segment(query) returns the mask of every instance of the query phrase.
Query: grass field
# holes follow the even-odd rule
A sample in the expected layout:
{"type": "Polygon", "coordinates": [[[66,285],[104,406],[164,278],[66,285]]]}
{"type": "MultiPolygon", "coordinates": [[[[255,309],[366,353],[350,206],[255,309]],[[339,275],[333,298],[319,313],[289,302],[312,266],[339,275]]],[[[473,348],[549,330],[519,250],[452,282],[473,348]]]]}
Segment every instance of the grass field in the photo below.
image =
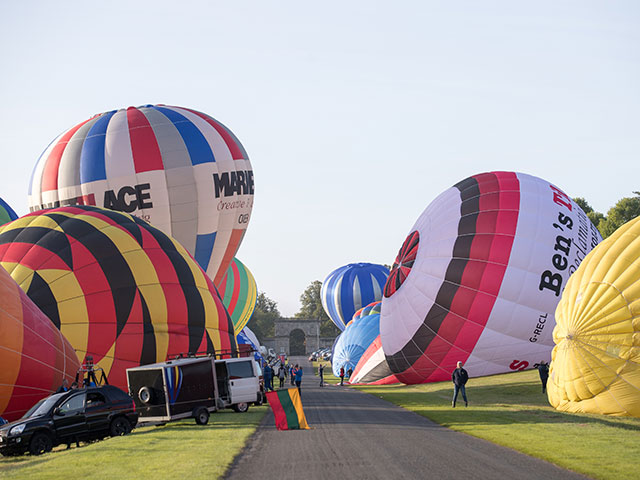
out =
{"type": "Polygon", "coordinates": [[[493,442],[548,461],[595,478],[620,480],[640,478],[640,419],[622,418],[599,415],[561,413],[549,406],[545,395],[541,394],[541,387],[537,371],[522,372],[471,379],[467,385],[468,409],[460,399],[455,410],[451,406],[452,384],[447,382],[410,386],[400,385],[354,387],[413,411],[449,428],[493,442]]]}
{"type": "Polygon", "coordinates": [[[236,456],[243,448],[248,438],[255,430],[269,407],[265,406],[257,407],[251,406],[249,412],[242,414],[227,410],[212,414],[207,426],[196,425],[193,419],[170,423],[164,426],[136,428],[130,435],[112,438],[89,444],[81,443],[80,448],[65,450],[66,446],[57,447],[53,452],[40,456],[0,457],[0,479],[75,479],[82,478],[103,479],[182,478],[191,480],[220,478],[236,456]]]}

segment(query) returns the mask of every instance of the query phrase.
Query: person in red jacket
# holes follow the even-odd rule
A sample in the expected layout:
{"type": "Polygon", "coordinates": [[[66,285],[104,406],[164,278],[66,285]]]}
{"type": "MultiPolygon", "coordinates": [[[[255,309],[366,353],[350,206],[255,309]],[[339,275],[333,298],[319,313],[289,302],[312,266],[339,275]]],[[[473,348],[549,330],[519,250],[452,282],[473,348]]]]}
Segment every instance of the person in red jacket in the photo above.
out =
{"type": "Polygon", "coordinates": [[[455,408],[458,394],[460,392],[465,403],[465,408],[468,404],[465,387],[469,377],[467,371],[461,366],[463,365],[461,361],[457,361],[457,368],[453,371],[452,376],[452,381],[454,385],[454,393],[452,403],[452,407],[455,408]]]}
{"type": "Polygon", "coordinates": [[[339,373],[339,375],[341,380],[340,385],[342,386],[343,384],[345,373],[344,367],[341,367],[339,373]]]}

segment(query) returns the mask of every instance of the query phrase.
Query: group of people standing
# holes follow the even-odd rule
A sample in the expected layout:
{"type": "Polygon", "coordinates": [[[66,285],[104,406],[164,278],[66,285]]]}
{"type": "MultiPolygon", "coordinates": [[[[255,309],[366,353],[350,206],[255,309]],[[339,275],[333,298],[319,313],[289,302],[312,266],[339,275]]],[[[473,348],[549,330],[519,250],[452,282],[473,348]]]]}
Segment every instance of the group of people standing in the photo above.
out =
{"type": "Polygon", "coordinates": [[[279,388],[284,388],[285,381],[288,375],[290,379],[291,385],[297,387],[300,394],[301,394],[301,384],[303,373],[303,368],[297,364],[295,365],[288,364],[286,365],[279,361],[276,371],[268,362],[264,362],[263,371],[264,385],[266,391],[274,391],[274,378],[278,378],[279,382],[279,388]]]}

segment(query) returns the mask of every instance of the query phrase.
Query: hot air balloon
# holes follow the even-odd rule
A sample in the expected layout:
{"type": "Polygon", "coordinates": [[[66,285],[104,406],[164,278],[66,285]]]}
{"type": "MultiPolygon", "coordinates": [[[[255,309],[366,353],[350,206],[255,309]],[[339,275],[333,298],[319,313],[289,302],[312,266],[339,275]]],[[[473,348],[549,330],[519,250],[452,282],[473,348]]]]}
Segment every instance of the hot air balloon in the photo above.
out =
{"type": "Polygon", "coordinates": [[[343,266],[330,273],[322,284],[321,297],[324,310],[340,330],[344,330],[346,324],[353,316],[356,311],[370,303],[381,300],[383,288],[389,273],[388,269],[382,265],[367,263],[357,263],[343,266]]]}
{"type": "Polygon", "coordinates": [[[362,355],[379,334],[379,314],[372,314],[357,319],[345,329],[335,342],[332,358],[332,369],[335,376],[339,376],[340,367],[344,367],[345,371],[355,368],[362,355]]]}
{"type": "Polygon", "coordinates": [[[254,351],[254,357],[258,364],[262,365],[263,358],[261,352],[261,346],[259,341],[252,330],[251,332],[250,328],[245,326],[237,335],[237,340],[238,346],[243,345],[249,345],[254,351]]]}
{"type": "Polygon", "coordinates": [[[401,248],[385,286],[381,317],[381,342],[388,364],[398,379],[407,384],[449,380],[458,360],[462,361],[470,376],[481,376],[531,368],[535,362],[550,360],[555,308],[568,279],[586,255],[601,239],[600,234],[577,204],[559,188],[537,177],[515,172],[490,172],[469,177],[439,195],[419,217],[401,248]]]}
{"type": "Polygon", "coordinates": [[[10,421],[18,419],[30,408],[41,399],[56,391],[66,379],[71,385],[80,366],[76,353],[62,334],[28,297],[4,269],[0,268],[0,416],[10,421]]]}
{"type": "Polygon", "coordinates": [[[236,332],[240,332],[246,326],[250,319],[256,306],[257,296],[257,287],[255,279],[249,269],[235,257],[218,286],[218,290],[225,306],[231,317],[236,332]]]}
{"type": "Polygon", "coordinates": [[[33,172],[29,192],[29,204],[31,212],[45,208],[80,204],[95,205],[132,214],[145,220],[180,242],[195,258],[217,285],[225,273],[239,246],[248,225],[253,202],[254,184],[252,167],[243,146],[229,129],[208,115],[187,108],[159,105],[146,105],[102,113],[82,122],[63,133],[53,141],[40,157],[33,172]]]}
{"type": "Polygon", "coordinates": [[[4,224],[17,218],[18,218],[16,214],[10,206],[0,197],[0,225],[4,224]]]}
{"type": "Polygon", "coordinates": [[[552,334],[556,345],[553,350],[548,390],[549,402],[556,408],[563,411],[640,417],[640,217],[623,225],[589,254],[569,280],[556,310],[556,326],[552,334]]]}
{"type": "Polygon", "coordinates": [[[91,354],[95,363],[105,371],[111,384],[126,388],[126,368],[163,361],[169,356],[198,351],[234,352],[236,348],[233,326],[211,280],[180,244],[144,221],[130,215],[90,206],[74,206],[42,211],[27,215],[0,228],[0,263],[40,309],[66,337],[82,359],[91,354]]]}
{"type": "Polygon", "coordinates": [[[362,355],[356,366],[350,379],[350,383],[355,384],[371,384],[378,385],[399,383],[398,379],[392,373],[387,363],[382,347],[380,335],[379,334],[362,355]]]}

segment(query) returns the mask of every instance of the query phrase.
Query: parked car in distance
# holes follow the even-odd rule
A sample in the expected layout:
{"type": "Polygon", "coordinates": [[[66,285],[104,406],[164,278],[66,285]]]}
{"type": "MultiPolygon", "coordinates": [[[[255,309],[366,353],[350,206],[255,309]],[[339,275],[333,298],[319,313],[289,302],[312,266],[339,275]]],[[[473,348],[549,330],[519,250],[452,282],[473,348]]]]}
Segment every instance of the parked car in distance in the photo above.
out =
{"type": "Polygon", "coordinates": [[[138,418],[133,401],[125,392],[114,386],[105,385],[71,390],[66,392],[54,394],[39,401],[19,420],[0,426],[0,454],[7,456],[29,452],[34,456],[50,451],[54,446],[64,443],[102,439],[108,436],[118,436],[127,434],[135,427],[138,418]]]}

